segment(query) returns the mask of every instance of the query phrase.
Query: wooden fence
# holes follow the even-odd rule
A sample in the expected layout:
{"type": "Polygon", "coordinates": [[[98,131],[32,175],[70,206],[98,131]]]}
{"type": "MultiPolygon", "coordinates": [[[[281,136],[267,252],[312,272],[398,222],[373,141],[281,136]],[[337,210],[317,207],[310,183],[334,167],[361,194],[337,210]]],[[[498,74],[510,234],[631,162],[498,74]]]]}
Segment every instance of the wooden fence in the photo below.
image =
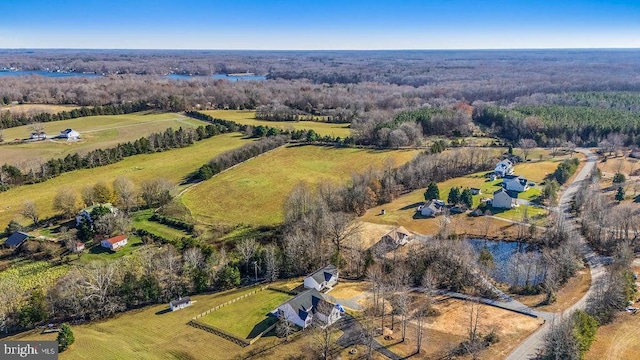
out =
{"type": "MultiPolygon", "coordinates": [[[[258,340],[265,334],[272,330],[278,323],[275,323],[250,340],[242,339],[221,329],[208,324],[206,324],[198,320],[200,318],[218,310],[223,307],[227,306],[257,293],[266,289],[269,289],[269,286],[263,286],[224,303],[216,306],[194,317],[188,324],[189,325],[194,327],[214,334],[243,347],[249,346],[258,340]]],[[[273,289],[276,291],[283,291],[273,289]]]]}

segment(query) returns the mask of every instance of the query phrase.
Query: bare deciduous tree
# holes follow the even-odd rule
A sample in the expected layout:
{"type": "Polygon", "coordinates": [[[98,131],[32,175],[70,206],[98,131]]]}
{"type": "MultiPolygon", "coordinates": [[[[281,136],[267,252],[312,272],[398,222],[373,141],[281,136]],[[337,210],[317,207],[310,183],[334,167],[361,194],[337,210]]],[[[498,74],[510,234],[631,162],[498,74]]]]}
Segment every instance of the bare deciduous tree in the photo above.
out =
{"type": "Polygon", "coordinates": [[[39,221],[39,217],[36,205],[33,201],[29,200],[25,202],[24,201],[23,207],[21,211],[21,213],[24,217],[28,218],[32,221],[35,226],[37,226],[39,221]]]}
{"type": "Polygon", "coordinates": [[[136,203],[137,195],[135,185],[129,178],[125,177],[119,177],[114,180],[113,184],[113,188],[116,198],[116,202],[117,206],[124,210],[127,214],[136,203]]]}
{"type": "Polygon", "coordinates": [[[59,190],[54,199],[53,206],[54,210],[60,212],[62,216],[68,218],[74,215],[78,209],[77,204],[77,193],[70,188],[63,188],[59,190]]]}

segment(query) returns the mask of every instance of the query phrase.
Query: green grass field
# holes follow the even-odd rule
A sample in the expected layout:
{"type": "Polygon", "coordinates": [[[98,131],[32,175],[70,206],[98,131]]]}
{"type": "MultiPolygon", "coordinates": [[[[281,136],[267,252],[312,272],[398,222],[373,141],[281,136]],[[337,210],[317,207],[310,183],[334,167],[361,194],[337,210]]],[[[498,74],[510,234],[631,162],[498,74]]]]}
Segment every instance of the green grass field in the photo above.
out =
{"type": "Polygon", "coordinates": [[[160,236],[170,240],[177,239],[189,236],[188,233],[179,229],[176,229],[163,224],[150,220],[149,219],[154,213],[153,209],[148,209],[140,211],[131,214],[132,222],[133,227],[146,230],[152,233],[160,236]]]}
{"type": "Polygon", "coordinates": [[[288,294],[266,289],[217,310],[199,319],[203,323],[208,324],[221,329],[242,338],[251,339],[255,337],[277,321],[276,318],[267,314],[277,308],[278,306],[292,297],[288,294]]]}
{"type": "Polygon", "coordinates": [[[197,185],[183,195],[182,200],[195,218],[205,223],[212,223],[264,225],[277,224],[283,220],[282,208],[285,199],[296,184],[302,181],[313,184],[325,181],[342,182],[350,178],[352,173],[363,171],[369,167],[381,167],[388,158],[393,159],[398,166],[412,159],[419,151],[415,150],[387,151],[377,151],[365,149],[324,147],[323,146],[293,146],[280,148],[244,163],[211,179],[197,185]]]}
{"type": "MultiPolygon", "coordinates": [[[[81,133],[81,140],[70,142],[63,139],[46,140],[13,145],[4,145],[0,151],[0,164],[8,163],[17,164],[26,162],[43,161],[76,153],[82,154],[95,149],[112,147],[119,143],[133,141],[149,134],[163,131],[167,128],[194,127],[207,124],[201,121],[173,113],[140,112],[131,114],[103,116],[93,116],[53,122],[44,123],[45,131],[49,136],[55,136],[65,129],[71,128],[81,133]]],[[[2,130],[5,141],[28,138],[32,128],[28,125],[2,130]]]]}
{"type": "Polygon", "coordinates": [[[251,125],[256,126],[261,125],[275,127],[282,129],[311,129],[321,135],[329,135],[344,138],[350,135],[349,124],[336,124],[311,121],[301,121],[297,122],[289,121],[268,121],[255,119],[255,111],[249,110],[211,110],[202,112],[215,118],[219,118],[234,121],[240,124],[251,125]]]}
{"type": "Polygon", "coordinates": [[[139,155],[127,158],[120,162],[105,166],[71,172],[38,184],[22,186],[0,193],[0,230],[4,228],[12,218],[20,218],[20,211],[25,201],[30,200],[34,201],[40,213],[40,217],[44,218],[54,214],[52,206],[54,197],[61,188],[68,187],[78,192],[78,197],[82,188],[87,185],[92,185],[102,180],[110,182],[120,176],[128,177],[139,186],[143,181],[158,178],[166,178],[178,185],[187,175],[196,170],[206,162],[218,154],[239,146],[251,140],[243,139],[239,133],[219,135],[206,140],[200,141],[189,147],[151,154],[139,155]]]}
{"type": "MultiPolygon", "coordinates": [[[[120,359],[210,359],[215,360],[232,359],[260,346],[280,343],[281,340],[271,336],[263,337],[250,347],[244,348],[206,331],[186,325],[193,317],[216,306],[253,290],[251,288],[238,291],[230,291],[216,294],[191,296],[195,303],[191,306],[175,312],[167,312],[168,304],[161,304],[127,312],[107,320],[72,327],[75,337],[75,343],[66,351],[59,356],[61,360],[89,359],[113,360],[120,359]]],[[[42,334],[38,331],[19,333],[5,340],[55,340],[56,334],[42,334]]]]}

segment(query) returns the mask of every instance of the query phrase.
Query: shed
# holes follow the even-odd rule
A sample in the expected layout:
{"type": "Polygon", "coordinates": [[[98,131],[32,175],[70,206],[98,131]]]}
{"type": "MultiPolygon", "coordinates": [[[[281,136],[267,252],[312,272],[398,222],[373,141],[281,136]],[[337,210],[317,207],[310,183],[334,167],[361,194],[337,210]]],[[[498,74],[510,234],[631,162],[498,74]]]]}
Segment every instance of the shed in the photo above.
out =
{"type": "Polygon", "coordinates": [[[8,239],[5,241],[5,245],[6,245],[12,249],[16,249],[17,248],[25,242],[25,241],[31,236],[23,232],[14,232],[14,233],[10,235],[8,239]]]}

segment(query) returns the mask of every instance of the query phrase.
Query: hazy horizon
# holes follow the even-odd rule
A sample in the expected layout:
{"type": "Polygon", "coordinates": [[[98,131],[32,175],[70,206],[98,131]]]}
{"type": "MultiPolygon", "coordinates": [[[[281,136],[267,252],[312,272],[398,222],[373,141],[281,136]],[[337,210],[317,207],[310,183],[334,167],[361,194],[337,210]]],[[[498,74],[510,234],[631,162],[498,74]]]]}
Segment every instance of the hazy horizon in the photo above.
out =
{"type": "Polygon", "coordinates": [[[640,48],[640,3],[631,1],[607,1],[591,0],[554,2],[491,0],[480,2],[469,0],[408,0],[399,2],[354,0],[346,3],[336,0],[322,2],[285,0],[276,1],[240,0],[232,2],[197,0],[184,0],[177,6],[171,0],[137,1],[60,0],[55,2],[40,0],[7,0],[2,6],[3,20],[0,26],[0,49],[92,49],[147,50],[151,49],[200,50],[476,50],[543,49],[626,49],[640,48]]]}

